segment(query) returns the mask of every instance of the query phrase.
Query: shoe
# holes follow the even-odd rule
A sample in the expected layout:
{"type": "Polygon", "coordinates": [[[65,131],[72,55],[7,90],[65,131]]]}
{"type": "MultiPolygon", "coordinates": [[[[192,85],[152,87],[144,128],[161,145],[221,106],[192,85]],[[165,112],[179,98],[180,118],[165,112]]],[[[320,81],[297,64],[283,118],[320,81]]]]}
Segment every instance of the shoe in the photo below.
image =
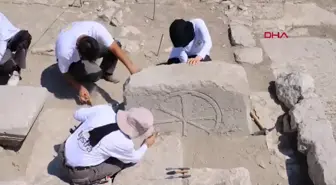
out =
{"type": "Polygon", "coordinates": [[[10,75],[10,77],[7,83],[8,86],[17,86],[21,78],[19,72],[15,71],[10,75]]]}
{"type": "Polygon", "coordinates": [[[114,83],[119,83],[120,81],[120,80],[116,78],[112,75],[106,74],[104,74],[103,78],[107,81],[114,83]]]}

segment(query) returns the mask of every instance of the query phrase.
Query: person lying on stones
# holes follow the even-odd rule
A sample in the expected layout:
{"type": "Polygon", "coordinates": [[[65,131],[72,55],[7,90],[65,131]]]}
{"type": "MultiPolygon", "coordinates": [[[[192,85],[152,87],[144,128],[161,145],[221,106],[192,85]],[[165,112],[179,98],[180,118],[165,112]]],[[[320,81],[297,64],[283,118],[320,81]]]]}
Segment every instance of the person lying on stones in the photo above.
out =
{"type": "Polygon", "coordinates": [[[0,73],[10,76],[7,82],[7,85],[16,86],[22,78],[21,77],[21,69],[26,69],[26,59],[27,51],[31,43],[32,37],[27,30],[21,30],[13,25],[8,19],[5,15],[0,12],[0,73]]]}
{"type": "Polygon", "coordinates": [[[132,75],[140,70],[134,65],[121,48],[120,42],[116,41],[102,24],[92,21],[81,21],[79,22],[74,22],[62,30],[57,38],[55,52],[58,65],[60,71],[68,82],[77,90],[79,91],[79,98],[82,103],[88,103],[90,100],[90,96],[88,90],[80,82],[95,82],[102,78],[110,82],[116,83],[120,82],[113,75],[118,59],[124,64],[132,75]],[[103,58],[102,62],[99,66],[96,61],[100,58],[103,58]]]}
{"type": "Polygon", "coordinates": [[[169,30],[170,34],[170,37],[174,47],[171,52],[167,64],[182,63],[196,64],[202,61],[211,61],[209,54],[212,47],[212,41],[208,30],[205,23],[202,19],[193,19],[189,21],[186,21],[182,19],[176,19],[170,26],[169,30]]]}
{"type": "Polygon", "coordinates": [[[148,148],[152,146],[155,142],[156,134],[154,134],[154,128],[153,124],[154,120],[153,115],[148,109],[142,107],[136,108],[132,108],[127,111],[119,110],[116,114],[110,104],[105,105],[99,105],[87,108],[80,108],[74,113],[74,118],[81,123],[60,147],[59,154],[68,179],[74,184],[82,185],[86,185],[100,182],[108,177],[114,177],[118,172],[139,162],[143,157],[148,148]],[[132,139],[136,138],[144,135],[145,139],[139,149],[135,150],[132,139]]]}

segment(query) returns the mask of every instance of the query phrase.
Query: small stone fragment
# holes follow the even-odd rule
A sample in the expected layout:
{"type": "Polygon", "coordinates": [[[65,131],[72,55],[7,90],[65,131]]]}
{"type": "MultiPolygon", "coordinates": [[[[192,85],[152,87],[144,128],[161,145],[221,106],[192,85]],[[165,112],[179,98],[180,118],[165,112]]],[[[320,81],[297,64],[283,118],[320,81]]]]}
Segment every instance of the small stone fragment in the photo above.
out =
{"type": "Polygon", "coordinates": [[[276,93],[278,98],[286,107],[290,109],[291,108],[297,103],[301,100],[305,98],[313,97],[317,94],[315,94],[315,90],[314,79],[308,74],[303,73],[299,72],[294,72],[288,74],[284,73],[280,74],[275,82],[276,89],[276,93]]]}
{"type": "Polygon", "coordinates": [[[116,27],[120,26],[123,22],[123,13],[120,9],[116,14],[117,15],[113,16],[112,20],[110,22],[111,25],[116,27]]]}
{"type": "Polygon", "coordinates": [[[230,24],[230,29],[229,31],[231,44],[234,46],[237,46],[252,47],[256,46],[256,43],[250,30],[250,29],[243,25],[233,24],[235,25],[230,24]]]}
{"type": "Polygon", "coordinates": [[[133,35],[137,35],[141,33],[138,28],[137,28],[133,26],[123,26],[121,29],[121,31],[120,36],[124,37],[129,34],[129,33],[133,35]]]}
{"type": "Polygon", "coordinates": [[[253,47],[249,48],[239,48],[234,51],[234,55],[236,62],[241,63],[259,64],[260,63],[263,61],[263,52],[261,48],[257,47],[253,47]]]}
{"type": "Polygon", "coordinates": [[[31,51],[32,54],[40,55],[44,55],[53,56],[55,55],[54,51],[54,47],[53,45],[49,45],[44,47],[38,48],[33,48],[31,51]]]}
{"type": "Polygon", "coordinates": [[[124,50],[129,53],[135,53],[139,51],[140,49],[139,43],[136,41],[134,41],[126,40],[123,45],[124,45],[124,50]]]}
{"type": "Polygon", "coordinates": [[[292,123],[288,114],[286,114],[283,118],[283,132],[285,133],[289,133],[293,132],[297,130],[297,126],[294,122],[294,124],[290,124],[292,123]]]}
{"type": "Polygon", "coordinates": [[[116,9],[112,8],[109,8],[109,9],[102,11],[104,12],[100,12],[98,13],[98,17],[105,21],[106,22],[110,22],[112,19],[114,12],[115,14],[116,9]]]}

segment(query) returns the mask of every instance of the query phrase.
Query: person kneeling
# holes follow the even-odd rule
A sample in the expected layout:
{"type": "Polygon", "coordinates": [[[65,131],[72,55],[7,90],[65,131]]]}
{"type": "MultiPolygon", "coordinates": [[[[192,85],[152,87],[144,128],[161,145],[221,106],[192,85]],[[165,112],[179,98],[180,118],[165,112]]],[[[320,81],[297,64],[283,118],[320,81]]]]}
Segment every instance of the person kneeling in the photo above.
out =
{"type": "Polygon", "coordinates": [[[189,21],[186,21],[182,19],[176,19],[170,26],[169,30],[170,34],[170,37],[174,47],[171,52],[169,59],[166,64],[186,63],[187,62],[190,64],[196,64],[202,61],[211,61],[209,54],[212,47],[212,41],[208,30],[205,23],[202,19],[193,19],[189,21]]]}
{"type": "Polygon", "coordinates": [[[63,164],[66,170],[67,176],[73,184],[84,185],[95,183],[99,183],[100,180],[107,177],[115,176],[118,172],[139,162],[144,155],[148,147],[150,147],[154,144],[155,140],[154,128],[153,124],[154,120],[152,113],[147,109],[142,107],[136,108],[132,108],[128,111],[119,110],[116,114],[111,105],[100,105],[88,108],[82,108],[76,111],[74,115],[75,119],[82,123],[78,126],[61,147],[60,151],[63,164]],[[138,150],[134,150],[134,144],[131,140],[140,136],[145,136],[146,138],[141,146],[138,150]]]}
{"type": "Polygon", "coordinates": [[[0,13],[0,26],[1,24],[0,33],[0,71],[1,73],[9,76],[9,79],[6,85],[15,86],[18,84],[21,79],[21,69],[26,69],[26,59],[27,51],[31,43],[32,37],[27,30],[21,30],[13,25],[7,18],[4,14],[0,13]]]}

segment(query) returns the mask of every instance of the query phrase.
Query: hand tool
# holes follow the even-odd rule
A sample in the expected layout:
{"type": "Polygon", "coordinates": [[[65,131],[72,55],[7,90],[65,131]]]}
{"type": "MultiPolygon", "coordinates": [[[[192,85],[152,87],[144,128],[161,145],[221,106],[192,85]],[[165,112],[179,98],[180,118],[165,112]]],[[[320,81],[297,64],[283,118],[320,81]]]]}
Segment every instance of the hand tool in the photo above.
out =
{"type": "Polygon", "coordinates": [[[263,127],[258,117],[256,116],[255,111],[256,110],[254,110],[250,112],[250,115],[260,130],[261,131],[258,131],[252,134],[252,136],[265,135],[266,135],[275,128],[275,126],[269,129],[263,127]]]}
{"type": "Polygon", "coordinates": [[[166,169],[168,172],[166,174],[171,176],[167,177],[167,179],[181,178],[185,179],[183,178],[188,178],[192,176],[187,174],[189,172],[190,168],[186,168],[180,167],[182,168],[166,168],[166,169]],[[173,176],[177,174],[183,174],[180,176],[173,176]]]}

